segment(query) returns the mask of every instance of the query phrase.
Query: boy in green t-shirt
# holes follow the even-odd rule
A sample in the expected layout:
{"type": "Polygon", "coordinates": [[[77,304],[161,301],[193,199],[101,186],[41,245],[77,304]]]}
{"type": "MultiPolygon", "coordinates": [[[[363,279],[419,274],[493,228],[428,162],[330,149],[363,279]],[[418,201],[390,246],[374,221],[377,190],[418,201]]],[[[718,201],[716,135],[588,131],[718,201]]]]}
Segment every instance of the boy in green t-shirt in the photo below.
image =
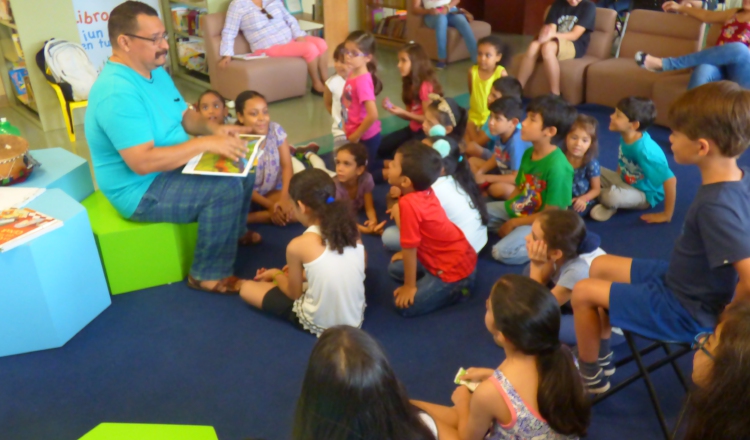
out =
{"type": "Polygon", "coordinates": [[[516,188],[506,202],[488,202],[487,207],[490,218],[488,228],[493,229],[499,227],[498,233],[503,238],[492,248],[492,254],[495,259],[506,264],[515,265],[523,264],[529,261],[524,239],[531,231],[531,225],[541,211],[552,209],[566,209],[572,204],[572,191],[573,169],[562,151],[557,147],[565,138],[577,115],[576,109],[557,95],[546,95],[532,99],[527,108],[527,117],[522,124],[521,139],[532,143],[533,147],[524,153],[516,179],[516,188]]]}

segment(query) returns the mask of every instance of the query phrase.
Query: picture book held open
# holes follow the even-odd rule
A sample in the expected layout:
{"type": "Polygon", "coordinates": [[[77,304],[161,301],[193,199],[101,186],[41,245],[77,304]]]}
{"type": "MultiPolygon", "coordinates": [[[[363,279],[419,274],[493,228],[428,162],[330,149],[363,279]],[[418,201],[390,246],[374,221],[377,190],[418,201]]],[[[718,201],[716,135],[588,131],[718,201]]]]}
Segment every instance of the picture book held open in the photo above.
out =
{"type": "Polygon", "coordinates": [[[213,153],[203,153],[193,158],[187,163],[183,169],[183,174],[192,174],[231,177],[246,177],[252,168],[257,165],[257,161],[262,152],[262,147],[266,136],[254,135],[240,135],[240,139],[245,140],[248,150],[246,156],[238,161],[234,162],[227,158],[213,153]]]}
{"type": "Polygon", "coordinates": [[[39,236],[58,228],[62,226],[63,222],[49,216],[27,208],[10,208],[0,212],[0,252],[5,252],[29,241],[39,236]]]}

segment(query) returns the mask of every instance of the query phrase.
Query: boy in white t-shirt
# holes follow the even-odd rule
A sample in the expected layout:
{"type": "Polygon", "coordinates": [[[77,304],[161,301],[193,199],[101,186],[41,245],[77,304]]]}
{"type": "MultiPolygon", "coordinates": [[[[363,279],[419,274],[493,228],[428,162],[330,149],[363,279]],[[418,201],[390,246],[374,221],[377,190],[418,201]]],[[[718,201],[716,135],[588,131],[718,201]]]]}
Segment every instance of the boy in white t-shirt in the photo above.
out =
{"type": "Polygon", "coordinates": [[[336,74],[330,77],[326,82],[326,88],[324,92],[324,99],[327,110],[332,115],[333,121],[332,132],[334,139],[334,155],[339,147],[349,142],[348,141],[342,127],[341,98],[347,77],[348,77],[351,69],[345,61],[345,48],[343,43],[336,47],[333,55],[336,74]]]}

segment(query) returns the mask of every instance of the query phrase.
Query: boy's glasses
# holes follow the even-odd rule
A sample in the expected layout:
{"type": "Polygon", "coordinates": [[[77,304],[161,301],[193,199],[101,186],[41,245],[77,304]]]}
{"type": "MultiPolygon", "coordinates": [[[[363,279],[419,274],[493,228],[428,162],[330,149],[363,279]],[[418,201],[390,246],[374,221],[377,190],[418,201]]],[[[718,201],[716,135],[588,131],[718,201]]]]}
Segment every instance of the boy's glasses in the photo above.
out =
{"type": "Polygon", "coordinates": [[[261,12],[265,14],[268,19],[270,20],[274,18],[269,12],[267,12],[265,8],[260,8],[261,12]]]}
{"type": "Polygon", "coordinates": [[[361,52],[356,52],[345,50],[343,50],[343,55],[345,56],[349,56],[353,58],[355,58],[365,56],[365,54],[361,52]]]}
{"type": "Polygon", "coordinates": [[[153,38],[145,37],[127,33],[123,35],[125,35],[132,38],[139,39],[152,42],[152,44],[157,45],[158,45],[162,42],[167,40],[169,35],[167,32],[166,32],[161,35],[153,38]]]}
{"type": "Polygon", "coordinates": [[[702,350],[713,362],[716,358],[705,348],[705,344],[706,344],[709,338],[713,333],[711,332],[704,332],[697,334],[691,346],[691,349],[696,350],[702,350]]]}

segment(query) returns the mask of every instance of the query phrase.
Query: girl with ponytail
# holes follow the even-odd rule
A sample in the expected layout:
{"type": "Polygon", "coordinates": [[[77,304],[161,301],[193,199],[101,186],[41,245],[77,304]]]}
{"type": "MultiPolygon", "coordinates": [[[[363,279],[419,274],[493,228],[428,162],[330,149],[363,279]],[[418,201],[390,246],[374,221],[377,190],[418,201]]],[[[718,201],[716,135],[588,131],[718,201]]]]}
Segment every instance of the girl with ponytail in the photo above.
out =
{"type": "Polygon", "coordinates": [[[530,262],[525,271],[528,276],[543,285],[550,286],[552,293],[557,299],[560,305],[568,303],[571,297],[573,288],[578,281],[588,278],[590,262],[581,256],[600,250],[599,254],[604,253],[599,249],[600,241],[599,236],[587,231],[584,221],[576,211],[568,210],[550,210],[541,213],[532,225],[530,233],[526,237],[526,247],[530,258],[530,262]]]}
{"type": "Polygon", "coordinates": [[[346,81],[341,99],[343,127],[348,141],[352,143],[362,143],[367,147],[368,155],[372,159],[368,164],[368,171],[375,176],[382,175],[382,160],[376,160],[381,138],[381,124],[378,118],[378,112],[375,98],[382,90],[382,84],[377,74],[377,62],[375,58],[375,38],[369,33],[362,31],[354,31],[345,39],[344,48],[345,61],[351,67],[351,71],[346,81]]]}
{"type": "Polygon", "coordinates": [[[449,408],[422,402],[413,402],[433,417],[448,435],[453,434],[464,440],[499,439],[576,439],[585,435],[590,421],[590,404],[570,351],[559,342],[558,335],[561,315],[557,301],[547,288],[532,279],[519,275],[509,274],[500,278],[493,287],[487,306],[485,324],[497,344],[505,349],[506,358],[497,369],[471,368],[460,379],[468,381],[481,382],[472,394],[467,386],[461,385],[453,392],[452,400],[455,406],[449,408]]]}
{"type": "Polygon", "coordinates": [[[287,265],[282,269],[259,269],[253,281],[246,281],[241,285],[240,296],[249,304],[266,312],[291,322],[297,327],[319,336],[326,328],[337,325],[361,326],[364,315],[365,302],[364,289],[365,267],[365,253],[349,201],[336,199],[336,185],[327,173],[318,169],[308,169],[293,176],[290,183],[290,196],[294,204],[294,213],[301,224],[307,227],[304,233],[291,241],[287,247],[287,265]]]}

